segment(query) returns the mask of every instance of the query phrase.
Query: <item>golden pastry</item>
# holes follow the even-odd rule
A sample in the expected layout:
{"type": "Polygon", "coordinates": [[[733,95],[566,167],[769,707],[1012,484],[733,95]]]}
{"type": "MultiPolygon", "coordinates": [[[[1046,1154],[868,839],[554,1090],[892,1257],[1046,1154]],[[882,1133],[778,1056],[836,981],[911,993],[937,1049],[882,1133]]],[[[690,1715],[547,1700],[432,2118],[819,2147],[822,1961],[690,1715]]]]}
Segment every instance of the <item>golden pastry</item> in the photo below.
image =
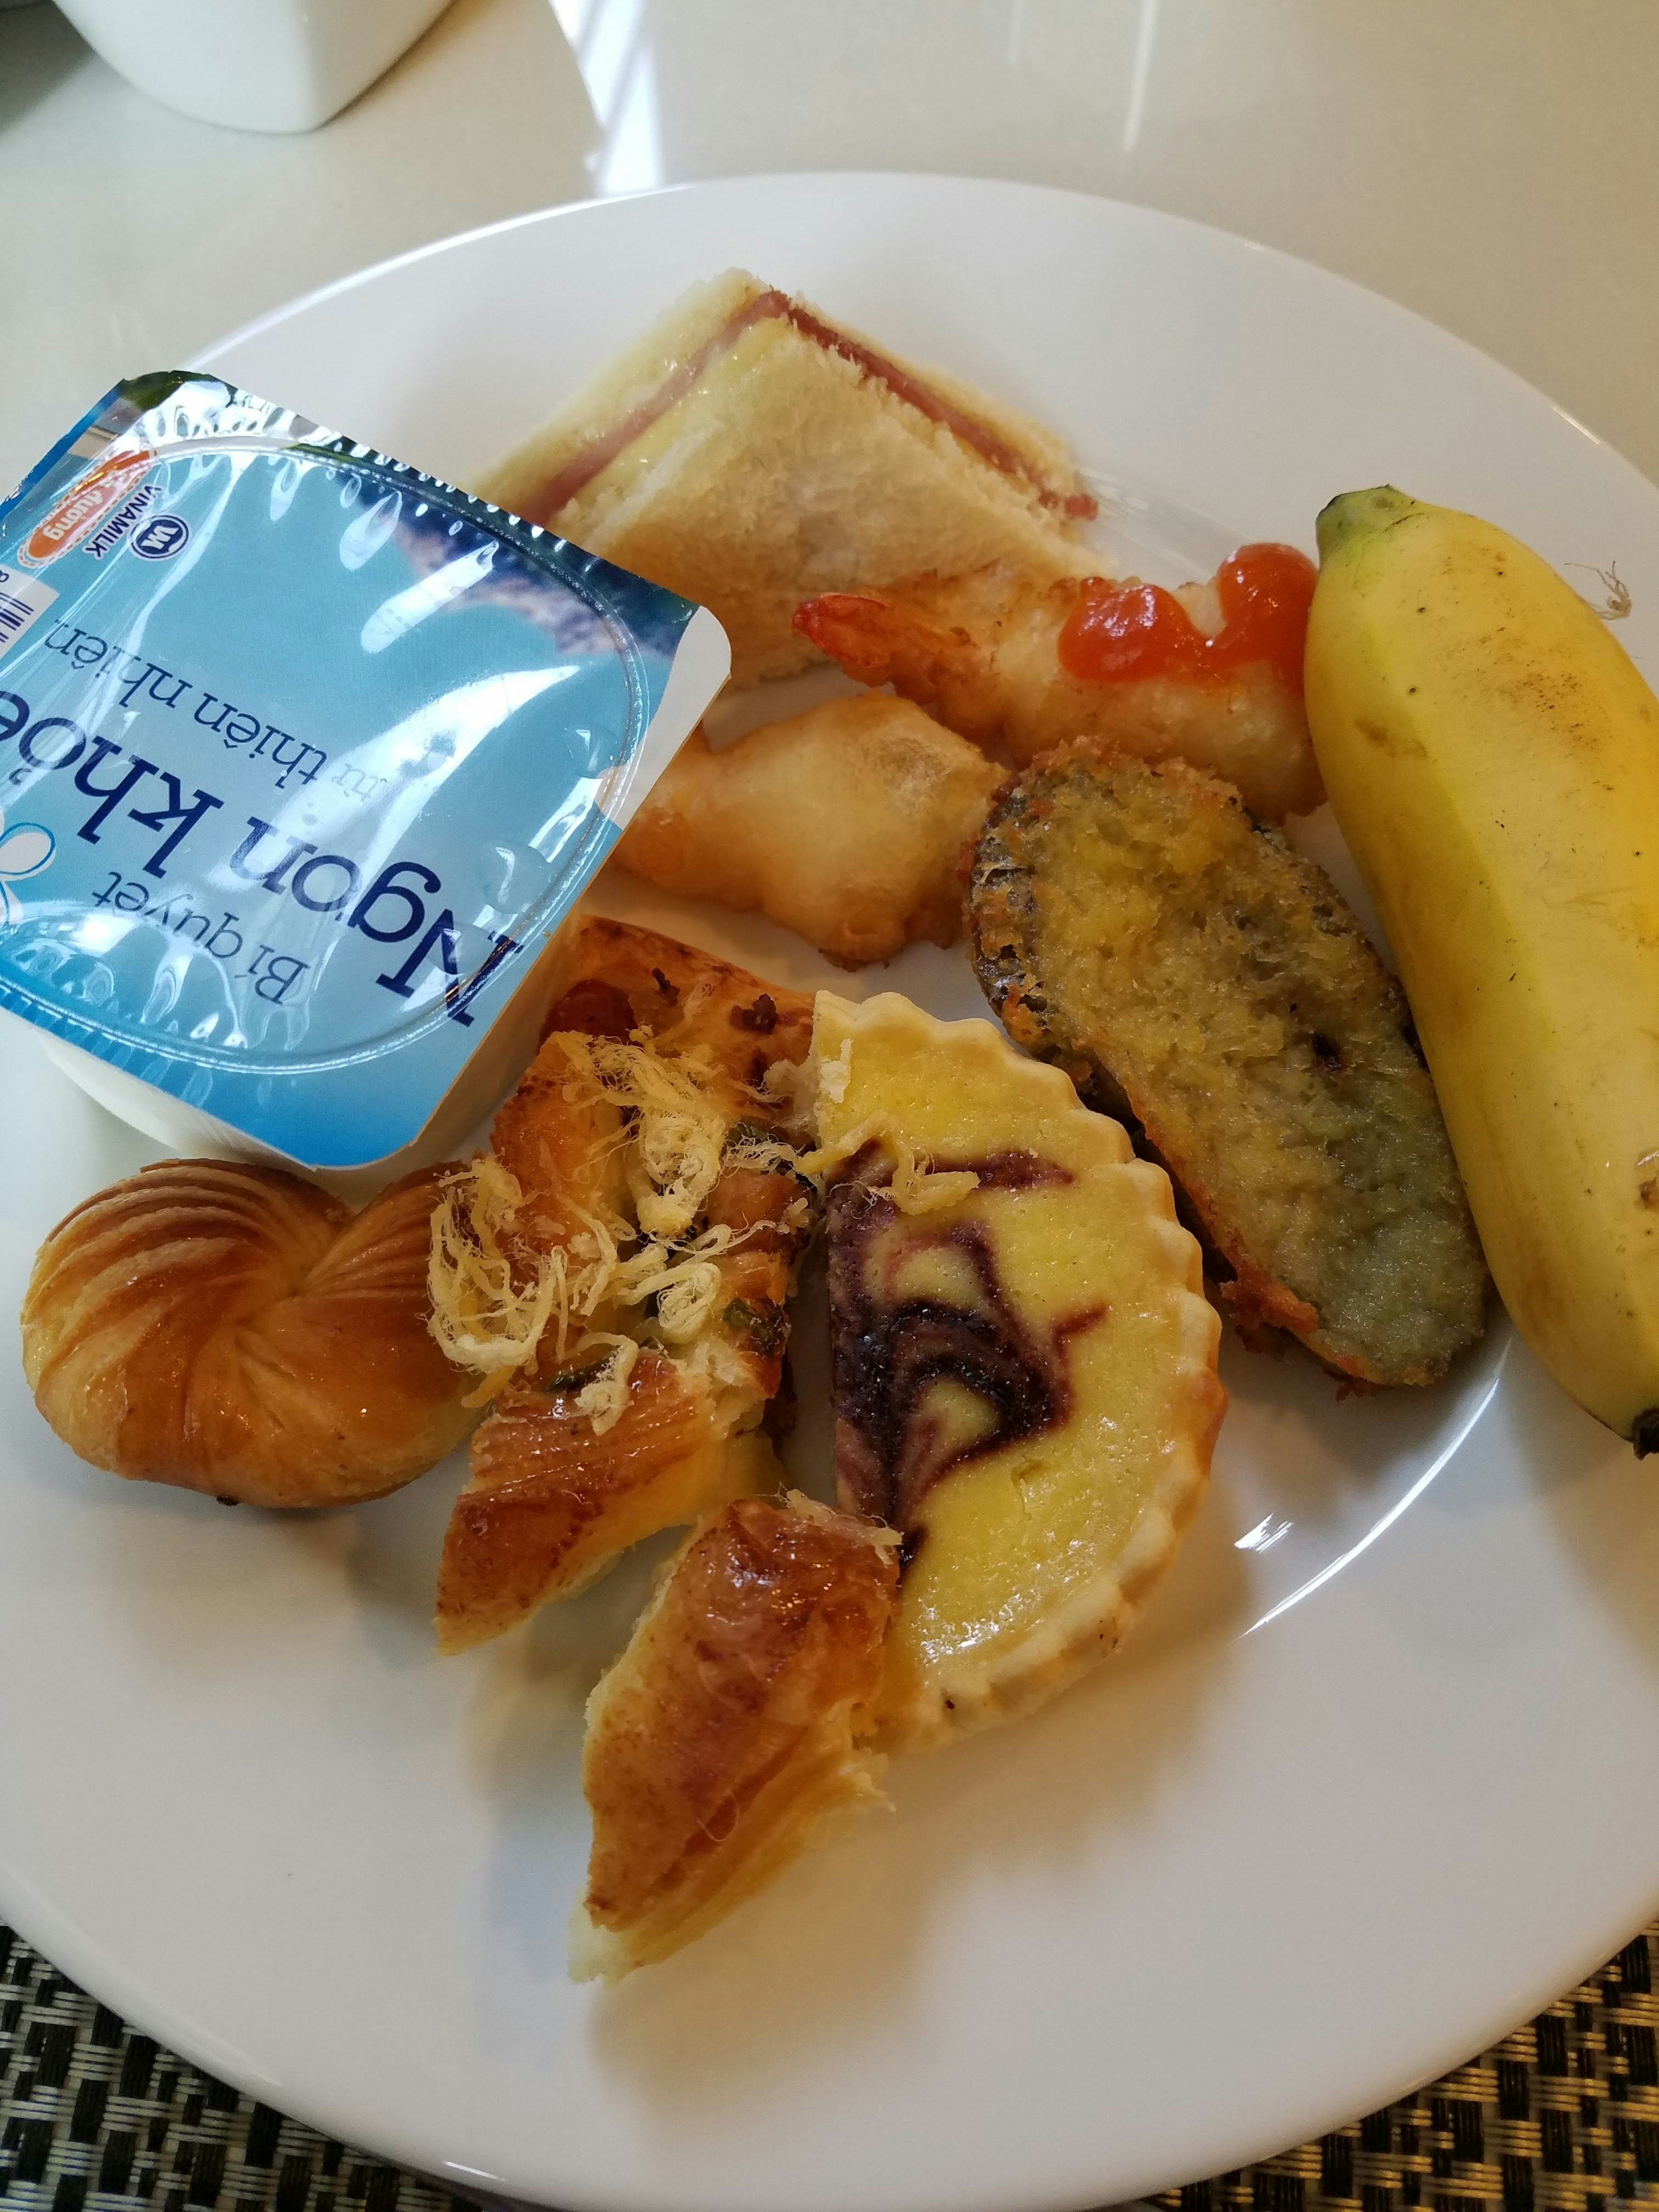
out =
{"type": "Polygon", "coordinates": [[[582,1778],[595,1825],[586,1898],[571,1918],[571,1968],[576,1979],[611,1979],[678,1951],[775,1878],[801,1850],[824,1841],[844,1820],[879,1799],[880,1759],[859,1744],[878,1688],[896,1573],[896,1547],[889,1531],[794,1496],[785,1505],[747,1498],[702,1522],[675,1557],[624,1652],[596,1687],[589,1702],[582,1778]]]}
{"type": "Polygon", "coordinates": [[[374,1498],[406,1484],[460,1443],[475,1419],[462,1403],[466,1383],[429,1334],[427,1273],[430,1214],[445,1170],[428,1170],[395,1184],[357,1213],[296,1176],[270,1168],[202,1159],[164,1162],[86,1200],[50,1234],[37,1259],[21,1311],[24,1370],[41,1413],[80,1457],[124,1477],[165,1482],[235,1501],[273,1507],[322,1507],[374,1498]]]}

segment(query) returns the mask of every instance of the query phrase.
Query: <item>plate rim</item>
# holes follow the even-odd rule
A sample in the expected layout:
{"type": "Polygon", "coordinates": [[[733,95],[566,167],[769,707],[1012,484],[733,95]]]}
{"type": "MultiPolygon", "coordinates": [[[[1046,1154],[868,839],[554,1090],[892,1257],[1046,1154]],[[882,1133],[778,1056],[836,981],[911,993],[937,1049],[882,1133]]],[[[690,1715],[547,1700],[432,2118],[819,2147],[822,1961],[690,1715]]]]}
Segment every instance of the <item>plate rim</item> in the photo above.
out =
{"type": "Polygon", "coordinates": [[[1441,343],[1454,346],[1542,405],[1645,488],[1659,495],[1659,480],[1649,477],[1618,446],[1499,357],[1391,295],[1319,261],[1196,216],[1116,195],[1032,180],[933,169],[818,168],[796,171],[737,171],[547,205],[437,238],[327,281],[234,328],[198,349],[194,366],[211,371],[216,357],[320,305],[407,266],[493,237],[560,219],[641,203],[753,188],[938,186],[1101,206],[1261,255],[1301,276],[1309,272],[1393,313],[1441,343]]]}

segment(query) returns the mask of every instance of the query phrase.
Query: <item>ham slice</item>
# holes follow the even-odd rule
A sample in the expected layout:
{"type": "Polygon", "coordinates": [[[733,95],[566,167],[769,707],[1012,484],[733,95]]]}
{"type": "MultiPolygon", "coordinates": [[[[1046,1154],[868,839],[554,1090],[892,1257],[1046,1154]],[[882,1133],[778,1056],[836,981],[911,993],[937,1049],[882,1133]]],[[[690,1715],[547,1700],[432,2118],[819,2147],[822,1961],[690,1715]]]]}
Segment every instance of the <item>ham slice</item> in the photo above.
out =
{"type": "Polygon", "coordinates": [[[1073,520],[1091,520],[1097,512],[1097,502],[1086,493],[1062,495],[1053,490],[1027,459],[984,423],[955,405],[899,365],[822,320],[780,290],[771,288],[755,295],[699,349],[678,363],[647,399],[628,413],[553,477],[533,504],[540,511],[528,518],[547,525],[605,468],[682,399],[748,329],[764,319],[785,319],[808,341],[848,360],[929,420],[939,423],[988,465],[1030,488],[1044,507],[1073,520]]]}

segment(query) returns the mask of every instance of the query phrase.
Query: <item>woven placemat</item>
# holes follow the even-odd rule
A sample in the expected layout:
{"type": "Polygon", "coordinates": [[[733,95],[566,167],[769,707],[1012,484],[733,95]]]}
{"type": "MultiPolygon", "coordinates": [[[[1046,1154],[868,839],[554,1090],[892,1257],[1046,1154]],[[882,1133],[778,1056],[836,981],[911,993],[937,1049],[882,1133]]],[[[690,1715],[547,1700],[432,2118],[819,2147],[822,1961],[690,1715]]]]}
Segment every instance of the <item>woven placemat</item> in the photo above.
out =
{"type": "MultiPolygon", "coordinates": [[[[1427,2089],[1302,2148],[1154,2200],[1174,2212],[1311,2212],[1328,2204],[1382,2212],[1417,2206],[1452,2212],[1607,2212],[1611,2202],[1659,2203],[1659,2009],[1654,1994],[1659,1923],[1594,1978],[1484,2056],[1427,2089]]],[[[472,2203],[413,2173],[320,2136],[179,2060],[77,1989],[0,1924],[0,2192],[9,2211],[107,2212],[143,2202],[159,2212],[216,2207],[243,2212],[474,2212],[472,2203]]]]}

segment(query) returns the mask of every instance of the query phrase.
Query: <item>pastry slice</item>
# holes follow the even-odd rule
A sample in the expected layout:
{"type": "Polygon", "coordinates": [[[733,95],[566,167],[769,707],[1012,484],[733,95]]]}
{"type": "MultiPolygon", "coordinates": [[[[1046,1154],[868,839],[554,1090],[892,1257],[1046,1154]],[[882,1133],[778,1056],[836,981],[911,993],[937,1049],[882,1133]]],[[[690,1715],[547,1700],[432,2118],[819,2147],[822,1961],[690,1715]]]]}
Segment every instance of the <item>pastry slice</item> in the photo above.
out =
{"type": "Polygon", "coordinates": [[[1135,1157],[1120,1125],[1083,1107],[1066,1078],[1019,1054],[986,1022],[940,1023],[896,994],[854,1005],[820,994],[814,1032],[822,1168],[832,1177],[828,1218],[838,1489],[842,1507],[886,1522],[902,1534],[902,1577],[879,1711],[879,1741],[915,1749],[1040,1705],[1118,1643],[1174,1551],[1200,1498],[1226,1397],[1214,1373],[1219,1322],[1202,1295],[1200,1247],[1176,1222],[1168,1176],[1135,1157]]]}
{"type": "Polygon", "coordinates": [[[794,1494],[783,1504],[748,1498],[702,1521],[674,1559],[624,1652],[596,1686],[589,1703],[582,1778],[595,1828],[586,1899],[571,1917],[570,1954],[574,1978],[611,1980],[678,1950],[773,1880],[801,1850],[823,1842],[850,1815],[880,1799],[881,1759],[860,1746],[879,1681],[898,1566],[891,1533],[794,1494]]]}
{"type": "Polygon", "coordinates": [[[496,1119],[491,1151],[452,1186],[434,1222],[434,1283],[441,1342],[478,1376],[493,1407],[474,1437],[470,1479],[453,1509],[441,1563],[435,1618],[440,1649],[456,1652],[506,1631],[549,1600],[574,1595],[635,1541],[779,1478],[763,1422],[781,1387],[793,1266],[814,1225],[814,1189],[795,1172],[781,1104],[764,1086],[775,1065],[802,1059],[810,1038],[810,1001],[654,933],[597,920],[584,925],[570,981],[536,1061],[496,1119]]]}
{"type": "Polygon", "coordinates": [[[582,1376],[509,1390],[499,1399],[475,1439],[470,1480],[453,1509],[440,1565],[435,1622],[441,1651],[459,1651],[507,1632],[551,1598],[574,1596],[611,1565],[623,1550],[663,1528],[688,1522],[723,1498],[777,1486],[781,1474],[769,1437],[758,1431],[734,1437],[719,1417],[713,1394],[690,1382],[665,1355],[645,1350],[632,1368],[623,1415],[599,1437],[575,1403],[582,1376]]]}

